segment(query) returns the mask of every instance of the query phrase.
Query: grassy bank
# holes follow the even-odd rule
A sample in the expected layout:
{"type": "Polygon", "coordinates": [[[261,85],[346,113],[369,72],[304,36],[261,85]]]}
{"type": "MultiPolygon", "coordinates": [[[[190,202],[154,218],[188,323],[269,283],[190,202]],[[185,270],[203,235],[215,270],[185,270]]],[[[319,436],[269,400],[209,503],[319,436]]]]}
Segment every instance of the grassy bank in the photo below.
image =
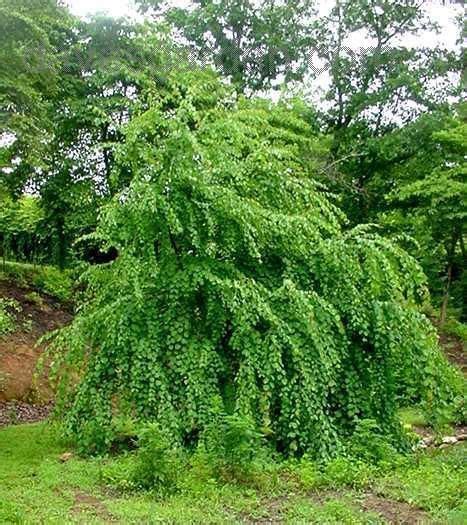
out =
{"type": "Polygon", "coordinates": [[[16,285],[34,289],[36,291],[47,295],[60,301],[67,302],[71,300],[73,295],[73,281],[70,275],[70,271],[62,271],[57,268],[52,266],[38,265],[7,261],[0,261],[0,281],[15,283],[16,285]]]}
{"type": "Polygon", "coordinates": [[[467,522],[467,508],[465,504],[465,446],[458,445],[439,450],[430,450],[403,457],[394,464],[377,468],[362,463],[352,466],[346,459],[338,460],[325,470],[320,470],[312,463],[291,464],[274,470],[259,478],[243,482],[209,478],[202,470],[194,468],[183,473],[177,492],[164,496],[156,491],[140,491],[122,486],[122,474],[135,458],[134,453],[116,457],[88,459],[60,457],[67,450],[57,439],[50,427],[43,423],[9,427],[0,430],[0,523],[175,523],[179,524],[198,523],[343,523],[354,524],[387,523],[446,523],[459,524],[467,522]]]}

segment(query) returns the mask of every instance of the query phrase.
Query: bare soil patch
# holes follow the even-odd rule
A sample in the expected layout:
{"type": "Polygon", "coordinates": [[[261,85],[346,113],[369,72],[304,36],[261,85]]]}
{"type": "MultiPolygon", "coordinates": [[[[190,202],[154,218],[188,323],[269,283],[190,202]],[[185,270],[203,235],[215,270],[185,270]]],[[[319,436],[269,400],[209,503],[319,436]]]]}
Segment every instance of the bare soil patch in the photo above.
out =
{"type": "Polygon", "coordinates": [[[14,312],[16,331],[0,338],[0,403],[13,400],[40,402],[45,403],[51,400],[52,394],[44,377],[35,384],[34,377],[38,360],[45,349],[37,344],[38,339],[46,333],[59,328],[69,323],[72,317],[71,312],[53,298],[35,293],[32,289],[21,287],[9,282],[0,282],[0,297],[17,301],[21,308],[19,312],[14,312]]]}
{"type": "Polygon", "coordinates": [[[284,495],[272,499],[264,500],[262,502],[266,510],[265,512],[265,516],[261,517],[254,517],[245,513],[242,517],[244,522],[246,523],[258,525],[274,525],[278,524],[283,523],[283,506],[288,502],[288,497],[284,495]]]}
{"type": "Polygon", "coordinates": [[[0,402],[0,427],[12,424],[31,423],[43,420],[47,418],[53,407],[52,402],[45,405],[33,405],[25,403],[13,401],[7,402],[0,402]]]}
{"type": "Polygon", "coordinates": [[[83,512],[90,511],[96,516],[105,522],[111,523],[116,521],[114,517],[108,510],[104,504],[97,498],[89,494],[79,491],[75,492],[75,499],[72,511],[75,514],[79,514],[83,512]]]}
{"type": "Polygon", "coordinates": [[[394,500],[387,499],[374,494],[366,494],[360,507],[365,511],[376,513],[382,516],[389,524],[405,525],[426,524],[433,523],[433,522],[429,515],[422,510],[407,503],[394,500]]]}

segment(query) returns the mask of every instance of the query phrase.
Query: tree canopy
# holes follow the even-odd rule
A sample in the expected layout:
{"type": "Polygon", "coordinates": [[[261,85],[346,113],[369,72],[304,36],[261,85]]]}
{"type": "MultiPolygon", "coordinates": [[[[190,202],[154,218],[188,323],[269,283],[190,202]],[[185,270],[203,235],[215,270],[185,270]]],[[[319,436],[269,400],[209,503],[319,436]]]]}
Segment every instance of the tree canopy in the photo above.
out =
{"type": "Polygon", "coordinates": [[[314,0],[291,0],[287,2],[272,2],[268,0],[253,2],[247,0],[207,1],[195,0],[186,7],[174,7],[172,3],[159,0],[137,0],[143,12],[151,9],[155,15],[174,28],[182,37],[188,41],[195,57],[202,62],[214,64],[233,84],[240,93],[268,89],[278,77],[284,76],[290,79],[303,77],[303,62],[309,40],[306,33],[307,19],[313,10],[314,0]]]}

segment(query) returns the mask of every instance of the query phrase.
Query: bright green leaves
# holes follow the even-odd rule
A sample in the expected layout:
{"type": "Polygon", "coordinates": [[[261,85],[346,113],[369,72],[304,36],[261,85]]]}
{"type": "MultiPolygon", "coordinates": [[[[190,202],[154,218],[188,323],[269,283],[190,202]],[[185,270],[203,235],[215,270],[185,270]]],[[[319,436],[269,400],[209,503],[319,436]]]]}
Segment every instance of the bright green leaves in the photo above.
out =
{"type": "MultiPolygon", "coordinates": [[[[389,205],[397,210],[383,216],[383,221],[393,230],[404,231],[414,237],[420,244],[416,247],[423,265],[429,275],[432,288],[440,294],[440,287],[444,287],[444,293],[441,319],[445,318],[448,299],[465,309],[465,268],[467,263],[465,251],[465,220],[467,216],[467,185],[465,156],[466,146],[466,124],[459,119],[450,118],[429,129],[429,148],[422,148],[404,167],[404,172],[398,174],[398,183],[388,197],[389,205]]],[[[460,314],[465,317],[465,310],[460,314]]]]}
{"type": "Polygon", "coordinates": [[[70,408],[65,415],[66,429],[77,438],[98,427],[110,437],[115,418],[122,413],[139,420],[155,420],[176,442],[195,443],[213,421],[212,406],[221,401],[224,411],[252,419],[259,428],[266,428],[270,444],[283,453],[327,457],[336,452],[360,419],[374,419],[387,434],[398,435],[394,415],[401,397],[438,403],[440,382],[434,362],[442,362],[435,342],[416,306],[423,294],[424,281],[416,263],[402,251],[364,226],[344,233],[341,226],[345,219],[313,178],[324,148],[317,137],[303,123],[302,115],[294,109],[248,101],[227,110],[222,98],[217,106],[198,111],[188,100],[170,118],[156,107],[132,121],[119,155],[123,166],[132,166],[133,181],[103,211],[97,234],[106,245],[118,247],[119,258],[106,268],[91,268],[86,276],[89,294],[74,323],[53,343],[62,359],[57,368],[67,393],[61,400],[70,408]],[[81,362],[82,377],[65,374],[67,367],[81,362]],[[307,158],[314,155],[317,164],[310,164],[307,158]],[[425,381],[427,367],[432,379],[425,381]]]}

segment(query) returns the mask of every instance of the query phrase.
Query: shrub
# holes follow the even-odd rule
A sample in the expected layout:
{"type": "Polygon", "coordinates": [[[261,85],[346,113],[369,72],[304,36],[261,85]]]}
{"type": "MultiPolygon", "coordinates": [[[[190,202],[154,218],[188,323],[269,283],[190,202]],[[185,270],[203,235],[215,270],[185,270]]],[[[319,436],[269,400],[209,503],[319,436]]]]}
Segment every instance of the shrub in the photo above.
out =
{"type": "Polygon", "coordinates": [[[296,462],[290,463],[285,465],[285,472],[292,481],[298,482],[299,487],[307,491],[317,488],[323,484],[323,478],[317,464],[306,457],[303,457],[296,462]]]}
{"type": "Polygon", "coordinates": [[[375,466],[355,458],[343,457],[339,457],[328,461],[322,473],[322,480],[321,484],[336,488],[344,486],[349,486],[355,488],[364,488],[368,486],[375,477],[377,470],[375,466]]]}
{"type": "Polygon", "coordinates": [[[102,477],[104,481],[124,490],[150,490],[159,495],[165,495],[172,493],[178,489],[178,483],[186,468],[181,451],[174,447],[156,424],[149,424],[138,432],[137,450],[120,458],[102,471],[102,477]]]}
{"type": "Polygon", "coordinates": [[[207,451],[227,465],[234,466],[246,466],[252,463],[258,456],[261,449],[262,439],[262,435],[256,430],[254,421],[250,418],[233,415],[223,415],[208,426],[205,432],[203,441],[207,451]]]}
{"type": "MultiPolygon", "coordinates": [[[[370,226],[347,229],[346,220],[324,188],[315,182],[320,160],[320,140],[303,120],[289,109],[264,103],[242,102],[233,110],[222,103],[203,115],[192,108],[189,89],[178,110],[169,119],[155,106],[128,126],[126,144],[119,149],[116,169],[132,174],[132,183],[103,210],[96,236],[120,255],[111,265],[90,268],[85,276],[89,293],[72,325],[56,336],[52,349],[62,384],[65,430],[79,441],[89,421],[98,421],[104,432],[113,425],[114,414],[131,413],[137,420],[155,420],[178,444],[196,441],[215,420],[210,408],[213,399],[221,399],[226,412],[254,421],[254,428],[262,429],[273,449],[286,454],[328,458],[347,441],[360,420],[373,419],[384,434],[398,440],[397,409],[403,402],[418,400],[435,415],[454,397],[446,376],[451,370],[438,349],[436,333],[419,309],[426,298],[426,280],[418,264],[402,250],[374,232],[370,226]]],[[[239,424],[231,438],[247,441],[246,430],[239,424]]]]}
{"type": "Polygon", "coordinates": [[[203,435],[201,443],[201,450],[205,452],[205,458],[212,468],[215,476],[246,481],[251,480],[265,468],[271,459],[264,445],[264,437],[257,429],[253,419],[236,415],[219,414],[207,427],[203,435]]]}
{"type": "Polygon", "coordinates": [[[173,447],[167,438],[157,425],[151,424],[139,432],[137,460],[135,469],[133,473],[133,481],[138,488],[149,489],[154,489],[159,492],[166,493],[175,490],[177,482],[183,468],[180,451],[173,447]]]}
{"type": "MultiPolygon", "coordinates": [[[[391,463],[398,459],[398,453],[393,443],[388,442],[387,435],[384,435],[375,420],[361,420],[356,427],[349,442],[348,451],[351,456],[370,464],[391,463]]],[[[400,439],[398,439],[396,445],[400,447],[406,445],[406,450],[408,450],[409,441],[404,436],[401,427],[400,432],[400,439]]]]}

